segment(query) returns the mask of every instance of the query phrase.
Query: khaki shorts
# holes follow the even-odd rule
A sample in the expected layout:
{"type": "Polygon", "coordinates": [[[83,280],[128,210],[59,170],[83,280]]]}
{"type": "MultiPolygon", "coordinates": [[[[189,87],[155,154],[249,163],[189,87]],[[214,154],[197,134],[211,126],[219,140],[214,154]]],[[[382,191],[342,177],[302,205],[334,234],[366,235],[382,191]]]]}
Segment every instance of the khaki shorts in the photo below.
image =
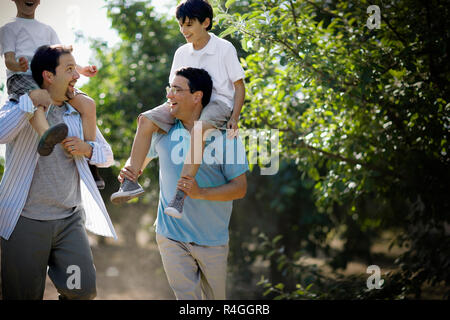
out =
{"type": "MultiPolygon", "coordinates": [[[[224,102],[220,101],[212,101],[205,107],[204,107],[200,116],[199,121],[207,122],[217,129],[226,129],[226,125],[231,116],[232,111],[224,102]]],[[[163,104],[145,112],[140,114],[153,121],[159,128],[167,133],[175,122],[175,118],[171,115],[170,110],[169,104],[167,102],[163,104]]]]}

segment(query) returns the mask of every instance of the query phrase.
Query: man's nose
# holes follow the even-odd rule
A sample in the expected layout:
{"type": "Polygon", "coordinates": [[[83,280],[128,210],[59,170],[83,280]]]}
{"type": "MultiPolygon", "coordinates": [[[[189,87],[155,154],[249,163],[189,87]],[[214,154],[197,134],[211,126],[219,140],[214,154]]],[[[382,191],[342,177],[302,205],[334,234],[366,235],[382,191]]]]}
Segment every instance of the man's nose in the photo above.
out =
{"type": "Polygon", "coordinates": [[[74,81],[75,79],[79,79],[80,77],[80,75],[76,69],[74,69],[73,76],[74,81]]]}

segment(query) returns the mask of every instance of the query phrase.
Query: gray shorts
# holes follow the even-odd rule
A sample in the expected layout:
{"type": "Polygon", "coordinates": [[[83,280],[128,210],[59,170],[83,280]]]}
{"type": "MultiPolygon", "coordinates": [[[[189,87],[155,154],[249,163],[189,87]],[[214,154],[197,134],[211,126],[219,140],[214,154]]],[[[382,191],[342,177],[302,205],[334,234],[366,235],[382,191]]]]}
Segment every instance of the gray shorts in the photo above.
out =
{"type": "Polygon", "coordinates": [[[39,87],[31,75],[25,74],[15,74],[7,79],[7,91],[9,100],[19,101],[19,97],[29,92],[30,90],[39,89],[39,87]]]}
{"type": "MultiPolygon", "coordinates": [[[[215,100],[211,102],[205,107],[204,107],[200,116],[199,121],[207,122],[217,129],[226,129],[226,125],[231,116],[232,111],[224,102],[215,100]]],[[[151,120],[162,130],[167,133],[175,122],[175,118],[171,115],[170,110],[169,104],[167,102],[163,104],[145,112],[140,114],[151,120]]]]}
{"type": "MultiPolygon", "coordinates": [[[[7,91],[9,100],[13,100],[18,102],[20,97],[25,94],[32,90],[39,89],[40,88],[31,75],[25,74],[15,74],[7,79],[7,91]]],[[[79,89],[75,89],[74,96],[80,94],[87,96],[88,95],[79,89]]]]}

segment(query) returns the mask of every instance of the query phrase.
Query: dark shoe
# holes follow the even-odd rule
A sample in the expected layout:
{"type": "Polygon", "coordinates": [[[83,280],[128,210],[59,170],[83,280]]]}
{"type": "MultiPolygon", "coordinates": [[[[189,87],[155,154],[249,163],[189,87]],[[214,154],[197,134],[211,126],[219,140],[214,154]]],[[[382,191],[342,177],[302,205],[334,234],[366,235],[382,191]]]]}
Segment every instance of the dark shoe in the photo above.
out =
{"type": "Polygon", "coordinates": [[[141,187],[139,183],[126,179],[124,179],[124,180],[120,187],[118,191],[112,194],[110,199],[113,204],[120,204],[128,201],[132,199],[140,196],[145,192],[143,188],[141,187]]]}
{"type": "Polygon", "coordinates": [[[53,150],[55,145],[62,142],[67,136],[68,132],[68,128],[65,123],[61,123],[56,125],[49,128],[42,136],[39,142],[37,150],[41,156],[46,156],[50,155],[53,150]]]}
{"type": "Polygon", "coordinates": [[[177,192],[175,196],[168,206],[164,211],[164,213],[175,218],[181,219],[180,218],[182,217],[182,213],[184,202],[185,195],[183,191],[179,190],[177,190],[177,192]]]}
{"type": "Polygon", "coordinates": [[[101,176],[100,175],[97,166],[89,164],[89,167],[95,181],[98,189],[102,191],[105,187],[105,182],[101,176]]]}

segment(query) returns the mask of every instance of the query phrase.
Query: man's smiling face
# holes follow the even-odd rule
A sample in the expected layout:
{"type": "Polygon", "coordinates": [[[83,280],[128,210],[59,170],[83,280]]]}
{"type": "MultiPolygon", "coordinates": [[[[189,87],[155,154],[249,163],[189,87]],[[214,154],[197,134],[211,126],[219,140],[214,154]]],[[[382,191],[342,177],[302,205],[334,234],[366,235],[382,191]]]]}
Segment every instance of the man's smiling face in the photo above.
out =
{"type": "Polygon", "coordinates": [[[36,8],[40,3],[40,0],[11,0],[16,3],[17,9],[17,17],[30,19],[34,19],[34,16],[36,8]]]}

